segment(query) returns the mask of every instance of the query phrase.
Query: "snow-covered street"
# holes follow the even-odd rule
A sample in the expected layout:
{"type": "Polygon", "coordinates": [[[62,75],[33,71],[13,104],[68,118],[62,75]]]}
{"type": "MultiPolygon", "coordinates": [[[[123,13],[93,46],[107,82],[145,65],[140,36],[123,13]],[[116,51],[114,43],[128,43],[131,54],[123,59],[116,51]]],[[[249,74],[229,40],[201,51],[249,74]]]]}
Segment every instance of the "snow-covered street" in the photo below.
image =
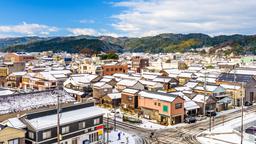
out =
{"type": "MultiPolygon", "coordinates": [[[[214,127],[213,127],[211,132],[209,132],[209,130],[204,131],[198,138],[199,141],[203,144],[225,144],[229,143],[236,144],[240,143],[241,138],[240,133],[236,130],[240,127],[241,123],[241,117],[235,119],[218,126],[214,127]]],[[[245,112],[244,119],[244,125],[256,121],[256,113],[246,114],[245,112]]],[[[244,132],[244,141],[243,139],[244,144],[255,144],[255,142],[249,140],[246,134],[244,132]]]]}
{"type": "Polygon", "coordinates": [[[109,143],[112,144],[136,144],[136,138],[139,138],[134,135],[130,134],[129,134],[125,132],[118,130],[114,131],[116,130],[113,130],[109,132],[109,133],[108,135],[106,131],[105,134],[105,141],[106,143],[109,137],[109,143]],[[118,139],[118,136],[120,132],[120,139],[118,139]]]}

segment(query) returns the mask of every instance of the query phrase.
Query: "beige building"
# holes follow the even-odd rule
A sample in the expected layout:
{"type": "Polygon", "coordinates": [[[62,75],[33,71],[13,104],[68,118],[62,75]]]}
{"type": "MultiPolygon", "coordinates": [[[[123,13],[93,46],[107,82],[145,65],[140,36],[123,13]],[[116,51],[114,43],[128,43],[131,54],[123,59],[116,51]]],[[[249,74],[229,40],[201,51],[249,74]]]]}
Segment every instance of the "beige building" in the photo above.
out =
{"type": "Polygon", "coordinates": [[[23,130],[10,127],[3,125],[0,124],[0,144],[25,144],[25,133],[27,133],[23,130]]]}

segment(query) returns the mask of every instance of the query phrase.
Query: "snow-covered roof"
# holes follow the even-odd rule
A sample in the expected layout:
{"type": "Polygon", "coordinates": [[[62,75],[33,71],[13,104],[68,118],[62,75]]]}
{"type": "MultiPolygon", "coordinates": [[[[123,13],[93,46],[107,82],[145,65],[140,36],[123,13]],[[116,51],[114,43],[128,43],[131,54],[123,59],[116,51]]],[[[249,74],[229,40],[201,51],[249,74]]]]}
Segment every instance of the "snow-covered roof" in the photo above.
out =
{"type": "MultiPolygon", "coordinates": [[[[57,99],[56,95],[53,95],[51,91],[45,91],[41,92],[37,92],[22,94],[17,94],[5,96],[1,96],[0,99],[1,104],[0,105],[0,114],[4,114],[14,112],[24,111],[27,110],[31,110],[31,109],[43,107],[51,105],[56,105],[57,103],[57,99]]],[[[74,98],[65,92],[63,91],[58,91],[58,95],[62,95],[61,96],[60,98],[63,103],[70,102],[74,102],[75,100],[74,98]]]]}
{"type": "Polygon", "coordinates": [[[203,67],[197,66],[191,66],[187,69],[190,70],[192,70],[199,71],[203,69],[203,67]]]}
{"type": "Polygon", "coordinates": [[[116,84],[119,85],[129,86],[127,87],[132,86],[133,86],[139,81],[133,80],[124,79],[120,81],[116,84]]]}
{"type": "MultiPolygon", "coordinates": [[[[62,112],[61,115],[60,125],[63,125],[78,121],[79,121],[90,118],[99,116],[104,114],[104,109],[93,106],[94,107],[88,107],[80,109],[70,111],[66,112],[62,112]]],[[[36,118],[32,119],[26,119],[27,122],[36,130],[41,130],[53,127],[56,127],[57,123],[56,124],[57,118],[56,114],[51,114],[53,115],[49,115],[36,118]]]]}
{"type": "Polygon", "coordinates": [[[199,104],[197,104],[193,101],[191,100],[189,101],[185,101],[184,103],[184,107],[187,111],[190,110],[201,108],[197,105],[199,104]]]}
{"type": "Polygon", "coordinates": [[[145,79],[153,80],[154,79],[158,76],[156,75],[150,75],[144,74],[141,76],[145,79]]]}
{"type": "Polygon", "coordinates": [[[105,82],[98,82],[92,85],[95,87],[102,88],[111,88],[113,87],[105,82]]]}
{"type": "Polygon", "coordinates": [[[157,86],[158,84],[159,87],[164,86],[160,83],[158,83],[153,81],[143,80],[138,80],[144,85],[153,86],[157,86]]]}
{"type": "Polygon", "coordinates": [[[235,74],[233,73],[238,74],[251,75],[256,75],[256,70],[252,70],[242,69],[236,69],[234,70],[233,70],[229,73],[235,74]]]}
{"type": "Polygon", "coordinates": [[[57,79],[49,72],[39,72],[39,75],[34,75],[38,77],[36,78],[40,78],[52,81],[57,81],[57,79]]]}
{"type": "Polygon", "coordinates": [[[122,92],[134,94],[138,92],[140,90],[126,88],[126,90],[125,88],[122,92]]]}
{"type": "Polygon", "coordinates": [[[194,73],[183,72],[179,74],[178,77],[192,78],[193,74],[194,73]]]}
{"type": "Polygon", "coordinates": [[[173,74],[177,75],[181,73],[182,71],[183,70],[175,69],[166,69],[163,71],[165,71],[169,74],[173,74]]]}
{"type": "Polygon", "coordinates": [[[152,80],[155,82],[167,83],[171,81],[173,79],[170,77],[156,77],[156,78],[152,80]]]}
{"type": "Polygon", "coordinates": [[[70,89],[65,87],[63,87],[64,90],[69,93],[74,94],[81,96],[85,93],[77,90],[70,89]]]}
{"type": "Polygon", "coordinates": [[[219,85],[226,89],[236,89],[237,90],[241,88],[241,86],[234,85],[226,84],[221,84],[219,85]]]}
{"type": "Polygon", "coordinates": [[[172,92],[169,94],[176,95],[181,97],[186,101],[190,101],[191,99],[185,95],[184,94],[183,92],[172,92]]]}
{"type": "Polygon", "coordinates": [[[64,82],[64,86],[69,83],[73,83],[71,84],[78,86],[82,86],[90,84],[92,81],[98,77],[98,75],[88,74],[75,74],[77,75],[73,75],[64,82]]]}
{"type": "Polygon", "coordinates": [[[182,91],[187,90],[188,91],[192,89],[186,86],[181,86],[179,87],[178,87],[173,88],[177,91],[182,91]]]}
{"type": "Polygon", "coordinates": [[[187,82],[184,86],[186,87],[193,88],[197,85],[199,84],[196,82],[187,82]]]}
{"type": "Polygon", "coordinates": [[[22,76],[26,74],[28,72],[22,71],[20,72],[13,72],[8,76],[22,76]]]}
{"type": "Polygon", "coordinates": [[[140,93],[139,91],[139,96],[142,97],[144,97],[154,99],[158,99],[163,101],[172,102],[174,99],[175,101],[176,96],[174,95],[173,95],[166,93],[157,92],[145,91],[141,91],[140,93]]]}
{"type": "Polygon", "coordinates": [[[202,77],[198,77],[196,80],[196,81],[201,82],[205,82],[205,81],[209,83],[216,83],[217,78],[211,78],[207,77],[207,78],[202,77]]]}
{"type": "Polygon", "coordinates": [[[112,99],[121,99],[121,93],[111,93],[106,95],[112,99]]]}
{"type": "Polygon", "coordinates": [[[11,118],[7,120],[6,120],[3,122],[1,123],[8,125],[10,127],[21,129],[19,128],[25,128],[26,126],[26,125],[22,123],[19,119],[20,118],[14,117],[16,118],[11,118]]]}
{"type": "MultiPolygon", "coordinates": [[[[196,102],[203,103],[204,103],[204,95],[200,94],[199,94],[195,96],[192,100],[196,102]]],[[[208,98],[208,96],[205,96],[205,102],[208,98]]]]}
{"type": "Polygon", "coordinates": [[[7,89],[0,89],[0,96],[9,95],[16,93],[12,91],[7,89]]]}
{"type": "Polygon", "coordinates": [[[113,79],[108,78],[104,78],[99,81],[103,82],[109,82],[113,79]]]}
{"type": "MultiPolygon", "coordinates": [[[[206,91],[212,92],[216,90],[219,86],[213,85],[206,85],[205,88],[206,91]]],[[[197,90],[201,90],[204,91],[204,86],[197,86],[193,89],[197,90]]]]}

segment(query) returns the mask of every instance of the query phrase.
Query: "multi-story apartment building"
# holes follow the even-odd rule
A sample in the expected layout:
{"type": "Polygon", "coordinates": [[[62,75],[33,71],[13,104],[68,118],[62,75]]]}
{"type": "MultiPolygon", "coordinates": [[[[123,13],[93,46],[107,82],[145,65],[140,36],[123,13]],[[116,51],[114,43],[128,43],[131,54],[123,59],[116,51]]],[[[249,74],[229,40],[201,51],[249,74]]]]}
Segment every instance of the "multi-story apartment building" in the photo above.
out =
{"type": "Polygon", "coordinates": [[[110,63],[102,65],[102,73],[104,76],[107,75],[112,75],[116,73],[128,73],[128,65],[126,64],[114,62],[110,63]]]}
{"type": "Polygon", "coordinates": [[[141,70],[148,66],[149,66],[149,60],[150,59],[139,56],[135,56],[131,58],[132,64],[131,70],[132,70],[139,73],[141,72],[141,70]]]}
{"type": "Polygon", "coordinates": [[[4,57],[4,61],[7,62],[27,62],[35,59],[35,57],[31,55],[30,55],[27,53],[22,52],[19,52],[15,53],[7,53],[4,57]]]}

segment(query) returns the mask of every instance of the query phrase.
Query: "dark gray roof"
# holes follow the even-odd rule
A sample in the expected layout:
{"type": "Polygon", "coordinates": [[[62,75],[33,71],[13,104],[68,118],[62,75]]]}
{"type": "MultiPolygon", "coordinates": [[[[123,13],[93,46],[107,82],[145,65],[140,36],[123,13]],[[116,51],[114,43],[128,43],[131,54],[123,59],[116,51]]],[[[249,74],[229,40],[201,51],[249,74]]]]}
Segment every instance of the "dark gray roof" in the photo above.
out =
{"type": "Polygon", "coordinates": [[[245,82],[245,83],[255,80],[254,76],[253,75],[239,74],[223,73],[221,74],[220,75],[217,80],[219,81],[223,81],[234,82],[234,78],[236,82],[245,82]]]}

